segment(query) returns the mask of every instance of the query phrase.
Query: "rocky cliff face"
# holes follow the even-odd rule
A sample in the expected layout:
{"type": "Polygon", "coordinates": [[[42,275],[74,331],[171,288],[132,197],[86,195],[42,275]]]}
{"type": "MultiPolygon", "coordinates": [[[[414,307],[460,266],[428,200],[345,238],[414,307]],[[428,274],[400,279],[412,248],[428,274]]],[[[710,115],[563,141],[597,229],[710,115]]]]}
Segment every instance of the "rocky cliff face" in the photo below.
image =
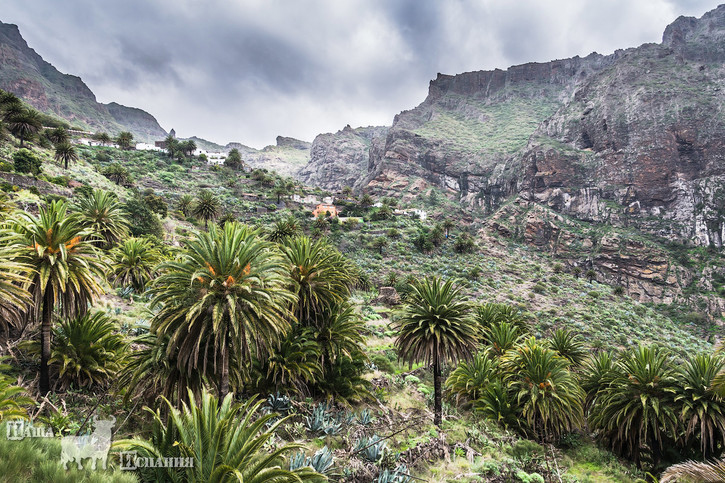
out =
{"type": "Polygon", "coordinates": [[[75,125],[89,129],[106,131],[113,135],[124,130],[132,132],[137,140],[148,141],[163,139],[167,134],[151,115],[139,109],[131,108],[114,103],[105,105],[97,102],[95,96],[84,82],[78,77],[61,73],[29,47],[21,35],[17,26],[0,22],[0,89],[12,92],[40,111],[57,115],[75,125]]]}
{"type": "Polygon", "coordinates": [[[666,29],[662,44],[649,44],[604,56],[593,54],[586,57],[512,67],[505,71],[472,72],[453,76],[440,75],[431,83],[427,99],[415,109],[398,114],[384,141],[371,150],[368,174],[356,187],[372,191],[411,197],[430,186],[436,186],[470,206],[492,212],[507,199],[516,194],[582,220],[634,226],[646,232],[672,239],[687,239],[703,245],[722,247],[725,229],[725,10],[724,5],[698,19],[681,17],[666,29]]]}
{"type": "Polygon", "coordinates": [[[262,168],[275,171],[280,174],[285,176],[298,177],[298,172],[309,162],[311,145],[309,142],[304,141],[289,137],[277,136],[275,145],[271,145],[259,150],[242,145],[238,143],[229,143],[227,146],[228,149],[235,147],[240,150],[244,161],[253,168],[262,168]]]}
{"type": "Polygon", "coordinates": [[[339,190],[346,186],[353,186],[367,175],[369,167],[369,162],[374,143],[384,140],[388,127],[364,127],[353,129],[348,125],[342,130],[335,133],[320,134],[314,140],[311,147],[309,163],[297,173],[297,177],[307,184],[324,188],[330,190],[339,190]]]}

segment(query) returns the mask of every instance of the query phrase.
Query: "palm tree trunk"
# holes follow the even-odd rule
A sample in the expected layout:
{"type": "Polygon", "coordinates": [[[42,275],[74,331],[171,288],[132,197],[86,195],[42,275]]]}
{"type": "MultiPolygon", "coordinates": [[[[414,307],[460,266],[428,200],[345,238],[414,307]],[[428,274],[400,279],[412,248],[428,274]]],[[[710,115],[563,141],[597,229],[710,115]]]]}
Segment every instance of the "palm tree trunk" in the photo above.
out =
{"type": "Polygon", "coordinates": [[[39,391],[42,396],[46,395],[50,391],[49,370],[49,362],[51,355],[51,332],[52,322],[53,300],[52,293],[50,287],[46,287],[45,293],[43,299],[41,326],[40,336],[41,338],[41,360],[39,386],[39,391]]]}
{"type": "Polygon", "coordinates": [[[442,421],[442,399],[441,376],[441,368],[438,355],[436,354],[433,365],[434,393],[434,424],[440,428],[442,421]]]}
{"type": "Polygon", "coordinates": [[[222,358],[221,377],[219,392],[219,401],[223,400],[225,396],[229,393],[229,347],[226,339],[229,337],[225,337],[225,344],[223,348],[222,358]]]}

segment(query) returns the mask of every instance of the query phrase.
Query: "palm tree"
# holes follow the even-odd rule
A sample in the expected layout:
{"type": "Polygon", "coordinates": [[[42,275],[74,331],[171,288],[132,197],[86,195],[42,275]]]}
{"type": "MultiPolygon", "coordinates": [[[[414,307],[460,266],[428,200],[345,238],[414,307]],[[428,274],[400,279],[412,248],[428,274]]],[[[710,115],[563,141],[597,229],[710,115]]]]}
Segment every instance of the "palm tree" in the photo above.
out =
{"type": "Polygon", "coordinates": [[[116,375],[123,365],[127,346],[124,337],[118,331],[118,325],[105,312],[96,312],[64,320],[53,329],[52,355],[48,363],[58,369],[58,382],[63,390],[72,385],[77,388],[89,386],[104,386],[114,380],[116,375]]]}
{"type": "MultiPolygon", "coordinates": [[[[284,455],[302,447],[298,444],[277,445],[268,453],[265,449],[274,436],[277,429],[287,418],[278,419],[274,413],[257,416],[263,401],[256,402],[253,398],[242,404],[233,402],[232,394],[226,396],[221,402],[208,392],[204,391],[199,405],[182,403],[181,409],[177,409],[168,400],[164,401],[169,413],[169,418],[163,418],[160,411],[146,410],[153,416],[150,441],[136,438],[114,442],[114,448],[136,451],[138,455],[153,458],[188,458],[195,463],[187,468],[149,468],[140,470],[145,481],[226,482],[239,481],[261,483],[300,483],[306,481],[327,481],[324,476],[307,467],[291,471],[279,467],[284,455]]],[[[193,394],[189,394],[189,400],[193,401],[193,394]]]]}
{"type": "Polygon", "coordinates": [[[374,203],[373,199],[372,198],[369,194],[365,193],[366,194],[363,194],[358,204],[361,208],[366,209],[370,208],[374,203]]]}
{"type": "Polygon", "coordinates": [[[68,169],[69,162],[73,161],[74,162],[78,160],[78,155],[73,145],[72,145],[67,141],[56,145],[55,149],[54,158],[56,161],[63,164],[65,169],[68,169]]]}
{"type": "Polygon", "coordinates": [[[288,194],[288,190],[285,184],[279,184],[274,187],[273,193],[277,198],[277,203],[278,205],[281,201],[281,197],[286,195],[288,194]]]}
{"type": "Polygon", "coordinates": [[[321,365],[328,372],[332,370],[332,366],[342,357],[352,357],[365,347],[363,334],[364,330],[364,325],[351,306],[344,304],[323,312],[322,316],[318,318],[314,334],[317,345],[321,350],[321,365]]]}
{"type": "Polygon", "coordinates": [[[93,135],[94,139],[101,143],[104,147],[105,146],[111,142],[111,139],[109,135],[105,132],[100,132],[93,135]]]}
{"type": "Polygon", "coordinates": [[[130,184],[130,174],[128,170],[123,166],[119,163],[116,162],[108,165],[103,171],[103,175],[110,180],[114,182],[118,185],[122,185],[124,186],[130,184]]]}
{"type": "Polygon", "coordinates": [[[569,370],[569,361],[532,337],[506,355],[503,364],[506,375],[504,380],[509,386],[529,429],[539,441],[550,441],[564,433],[580,427],[584,419],[582,405],[584,393],[569,370]]]}
{"type": "Polygon", "coordinates": [[[712,384],[715,377],[725,366],[725,359],[719,355],[699,354],[687,359],[679,369],[676,378],[676,395],[674,400],[679,406],[680,419],[685,429],[682,442],[687,445],[697,438],[700,442],[700,449],[704,460],[712,456],[718,447],[725,443],[725,401],[713,391],[712,384]]]}
{"type": "Polygon", "coordinates": [[[586,357],[588,352],[579,336],[566,329],[557,329],[551,336],[548,342],[550,348],[562,357],[566,359],[575,367],[580,365],[586,357]]]}
{"type": "Polygon", "coordinates": [[[49,140],[56,145],[70,141],[69,140],[68,132],[64,128],[60,126],[55,128],[45,131],[49,140]]]}
{"type": "Polygon", "coordinates": [[[32,268],[22,261],[24,247],[19,242],[19,237],[12,230],[2,229],[0,233],[0,328],[8,331],[10,326],[17,326],[23,319],[26,308],[31,302],[31,297],[28,291],[24,288],[29,282],[29,278],[32,268]]]}
{"type": "Polygon", "coordinates": [[[462,399],[469,405],[480,398],[483,392],[489,384],[499,379],[498,368],[498,361],[485,352],[478,352],[470,362],[461,362],[456,369],[452,371],[445,384],[447,390],[451,393],[456,395],[456,400],[458,403],[462,399]]]}
{"type": "Polygon", "coordinates": [[[125,150],[130,149],[134,138],[133,134],[127,131],[122,131],[124,132],[120,132],[116,139],[116,142],[120,148],[125,150]]]}
{"type": "Polygon", "coordinates": [[[287,239],[298,235],[300,230],[299,225],[294,217],[291,215],[283,220],[278,220],[268,231],[267,236],[269,240],[278,243],[282,243],[287,239]]]}
{"type": "Polygon", "coordinates": [[[226,166],[232,169],[238,169],[243,166],[243,162],[241,154],[237,148],[232,148],[228,154],[224,162],[225,166],[226,166]]]}
{"type": "Polygon", "coordinates": [[[185,194],[180,197],[178,203],[178,209],[184,216],[188,216],[191,212],[192,206],[194,201],[191,195],[185,194]]]}
{"type": "Polygon", "coordinates": [[[525,333],[529,330],[526,322],[521,315],[519,309],[509,305],[500,303],[485,303],[476,307],[475,319],[481,330],[485,330],[501,322],[506,322],[517,327],[521,333],[525,333]]]}
{"type": "Polygon", "coordinates": [[[442,226],[445,232],[445,239],[449,238],[450,230],[454,228],[457,225],[450,219],[446,219],[445,221],[444,219],[442,226]]]}
{"type": "Polygon", "coordinates": [[[208,190],[201,190],[198,196],[196,205],[194,208],[192,213],[196,216],[201,217],[205,223],[205,229],[208,229],[208,221],[216,218],[219,214],[221,207],[218,199],[208,190]]]}
{"type": "Polygon", "coordinates": [[[125,240],[111,251],[112,271],[110,279],[117,286],[131,286],[137,294],[144,293],[147,285],[156,273],[155,268],[161,258],[161,254],[148,239],[131,237],[125,240]]]}
{"type": "Polygon", "coordinates": [[[612,354],[608,352],[600,352],[593,355],[583,363],[580,383],[585,393],[585,409],[588,410],[596,404],[597,398],[601,393],[611,382],[616,374],[614,370],[614,358],[612,354]]]}
{"type": "Polygon", "coordinates": [[[177,359],[178,353],[178,348],[170,344],[171,337],[167,335],[159,335],[153,329],[133,339],[133,343],[136,348],[129,356],[128,362],[120,373],[117,387],[124,391],[124,401],[139,397],[148,402],[152,403],[160,396],[175,402],[183,401],[188,395],[190,390],[196,397],[201,393],[204,381],[203,375],[198,371],[188,372],[179,368],[177,359]]]}
{"type": "Polygon", "coordinates": [[[470,358],[477,345],[478,340],[476,327],[469,317],[470,305],[461,299],[460,288],[454,286],[452,281],[443,281],[436,277],[427,277],[420,282],[415,284],[412,288],[398,326],[399,334],[395,342],[399,357],[410,364],[421,361],[433,365],[435,425],[440,426],[442,419],[442,408],[441,369],[445,363],[470,358]]]}
{"type": "Polygon", "coordinates": [[[725,481],[725,459],[715,460],[716,461],[705,462],[688,461],[670,466],[663,473],[658,483],[696,482],[705,483],[719,483],[725,481]]]}
{"type": "Polygon", "coordinates": [[[388,240],[385,238],[381,236],[378,237],[373,240],[373,247],[378,250],[379,250],[379,254],[382,255],[383,253],[384,248],[388,246],[388,240]]]}
{"type": "Polygon", "coordinates": [[[151,323],[154,330],[171,336],[170,347],[178,348],[178,365],[189,374],[195,370],[216,378],[221,398],[229,392],[230,370],[230,353],[234,352],[248,364],[252,356],[252,349],[259,358],[270,349],[289,328],[290,308],[296,298],[288,289],[288,267],[270,242],[264,240],[258,231],[237,223],[227,223],[222,230],[212,224],[207,232],[199,234],[197,239],[190,242],[177,260],[164,263],[160,267],[161,273],[150,290],[153,299],[150,306],[160,309],[151,323]],[[214,362],[207,365],[208,358],[214,362]]]}
{"type": "Polygon", "coordinates": [[[129,226],[123,206],[114,193],[97,189],[87,195],[81,197],[73,208],[78,215],[82,226],[92,231],[99,238],[94,244],[108,248],[128,236],[129,226]]]}
{"type": "Polygon", "coordinates": [[[613,369],[614,373],[611,381],[600,393],[589,415],[591,428],[599,431],[599,437],[611,446],[614,451],[631,458],[640,466],[645,452],[649,452],[655,467],[660,460],[663,451],[676,433],[677,423],[674,401],[675,372],[671,366],[671,357],[666,350],[655,347],[639,347],[623,355],[616,363],[613,369]]]}
{"type": "Polygon", "coordinates": [[[514,348],[519,342],[523,336],[519,328],[512,324],[504,321],[495,324],[489,328],[485,329],[482,334],[482,338],[489,347],[490,352],[497,357],[502,357],[508,351],[514,348]]]}
{"type": "Polygon", "coordinates": [[[42,128],[39,113],[33,109],[21,108],[18,110],[6,110],[6,121],[11,132],[20,139],[20,147],[24,147],[24,141],[29,139],[42,128]]]}
{"type": "Polygon", "coordinates": [[[323,240],[311,241],[308,237],[302,236],[286,240],[281,247],[291,280],[290,290],[297,295],[294,310],[294,315],[297,320],[304,325],[314,325],[325,310],[332,310],[335,306],[343,303],[349,297],[351,287],[355,280],[355,273],[350,263],[333,247],[323,240]]]}
{"type": "Polygon", "coordinates": [[[54,309],[58,309],[61,314],[68,317],[84,314],[95,297],[103,293],[103,289],[98,280],[104,278],[105,265],[88,237],[91,233],[83,228],[77,215],[68,214],[68,205],[63,201],[55,201],[46,206],[41,206],[38,217],[22,212],[13,228],[19,234],[23,249],[20,259],[32,267],[31,280],[27,287],[33,298],[35,319],[40,321],[41,364],[40,368],[39,389],[43,396],[50,390],[48,364],[51,354],[51,339],[52,318],[54,309]]]}
{"type": "Polygon", "coordinates": [[[322,368],[319,363],[320,357],[320,349],[316,343],[313,328],[298,326],[291,330],[269,357],[259,361],[258,377],[256,382],[258,387],[264,384],[268,385],[267,392],[274,392],[282,390],[292,390],[301,394],[309,394],[306,385],[322,377],[322,368]]]}
{"type": "Polygon", "coordinates": [[[13,379],[4,374],[11,366],[1,363],[4,358],[0,357],[0,422],[13,419],[27,419],[28,415],[26,410],[22,406],[28,405],[29,406],[34,404],[34,400],[22,395],[26,391],[23,387],[15,385],[13,379]]]}

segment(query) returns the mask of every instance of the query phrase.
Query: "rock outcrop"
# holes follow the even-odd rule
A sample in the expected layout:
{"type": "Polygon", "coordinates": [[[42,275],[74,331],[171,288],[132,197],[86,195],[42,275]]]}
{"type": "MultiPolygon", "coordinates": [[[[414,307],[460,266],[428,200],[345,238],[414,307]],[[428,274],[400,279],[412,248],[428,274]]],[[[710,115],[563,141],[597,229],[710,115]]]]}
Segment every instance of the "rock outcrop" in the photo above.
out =
{"type": "Polygon", "coordinates": [[[367,175],[373,143],[384,139],[388,129],[384,127],[363,127],[352,129],[349,125],[336,133],[319,134],[314,140],[311,147],[309,163],[298,172],[297,177],[307,184],[330,190],[338,190],[346,186],[353,186],[367,175]]]}
{"type": "Polygon", "coordinates": [[[439,75],[430,85],[428,98],[416,108],[397,115],[384,141],[369,146],[368,174],[355,185],[359,189],[410,198],[434,185],[473,209],[490,214],[512,196],[521,196],[582,220],[634,226],[647,233],[673,240],[691,240],[700,245],[722,246],[725,235],[725,113],[725,5],[697,19],[681,17],[666,29],[662,44],[649,44],[603,56],[598,54],[538,64],[526,64],[503,70],[472,72],[452,76],[439,75]]]}
{"type": "Polygon", "coordinates": [[[57,116],[68,121],[73,125],[92,130],[105,131],[112,135],[122,131],[131,131],[137,140],[148,142],[164,138],[166,134],[152,115],[139,109],[131,108],[116,103],[104,104],[97,102],[96,97],[80,77],[61,73],[27,45],[17,26],[0,22],[0,89],[12,92],[40,111],[57,116]]]}

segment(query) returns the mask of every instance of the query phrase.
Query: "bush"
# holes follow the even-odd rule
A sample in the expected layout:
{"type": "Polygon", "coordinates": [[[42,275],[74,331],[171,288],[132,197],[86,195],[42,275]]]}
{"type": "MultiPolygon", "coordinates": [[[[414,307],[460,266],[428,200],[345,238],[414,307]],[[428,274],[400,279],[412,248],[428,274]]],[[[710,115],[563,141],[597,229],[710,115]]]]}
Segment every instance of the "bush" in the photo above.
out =
{"type": "Polygon", "coordinates": [[[1,161],[0,164],[0,172],[11,172],[13,169],[13,165],[5,161],[1,161]]]}
{"type": "Polygon", "coordinates": [[[157,216],[151,210],[143,199],[134,198],[129,200],[124,206],[127,213],[131,232],[133,236],[139,237],[147,235],[152,235],[158,238],[162,238],[163,234],[162,226],[157,216]]]}
{"type": "Polygon", "coordinates": [[[27,149],[23,148],[13,154],[13,159],[15,170],[22,173],[29,173],[35,175],[40,174],[42,162],[34,153],[27,149]]]}

